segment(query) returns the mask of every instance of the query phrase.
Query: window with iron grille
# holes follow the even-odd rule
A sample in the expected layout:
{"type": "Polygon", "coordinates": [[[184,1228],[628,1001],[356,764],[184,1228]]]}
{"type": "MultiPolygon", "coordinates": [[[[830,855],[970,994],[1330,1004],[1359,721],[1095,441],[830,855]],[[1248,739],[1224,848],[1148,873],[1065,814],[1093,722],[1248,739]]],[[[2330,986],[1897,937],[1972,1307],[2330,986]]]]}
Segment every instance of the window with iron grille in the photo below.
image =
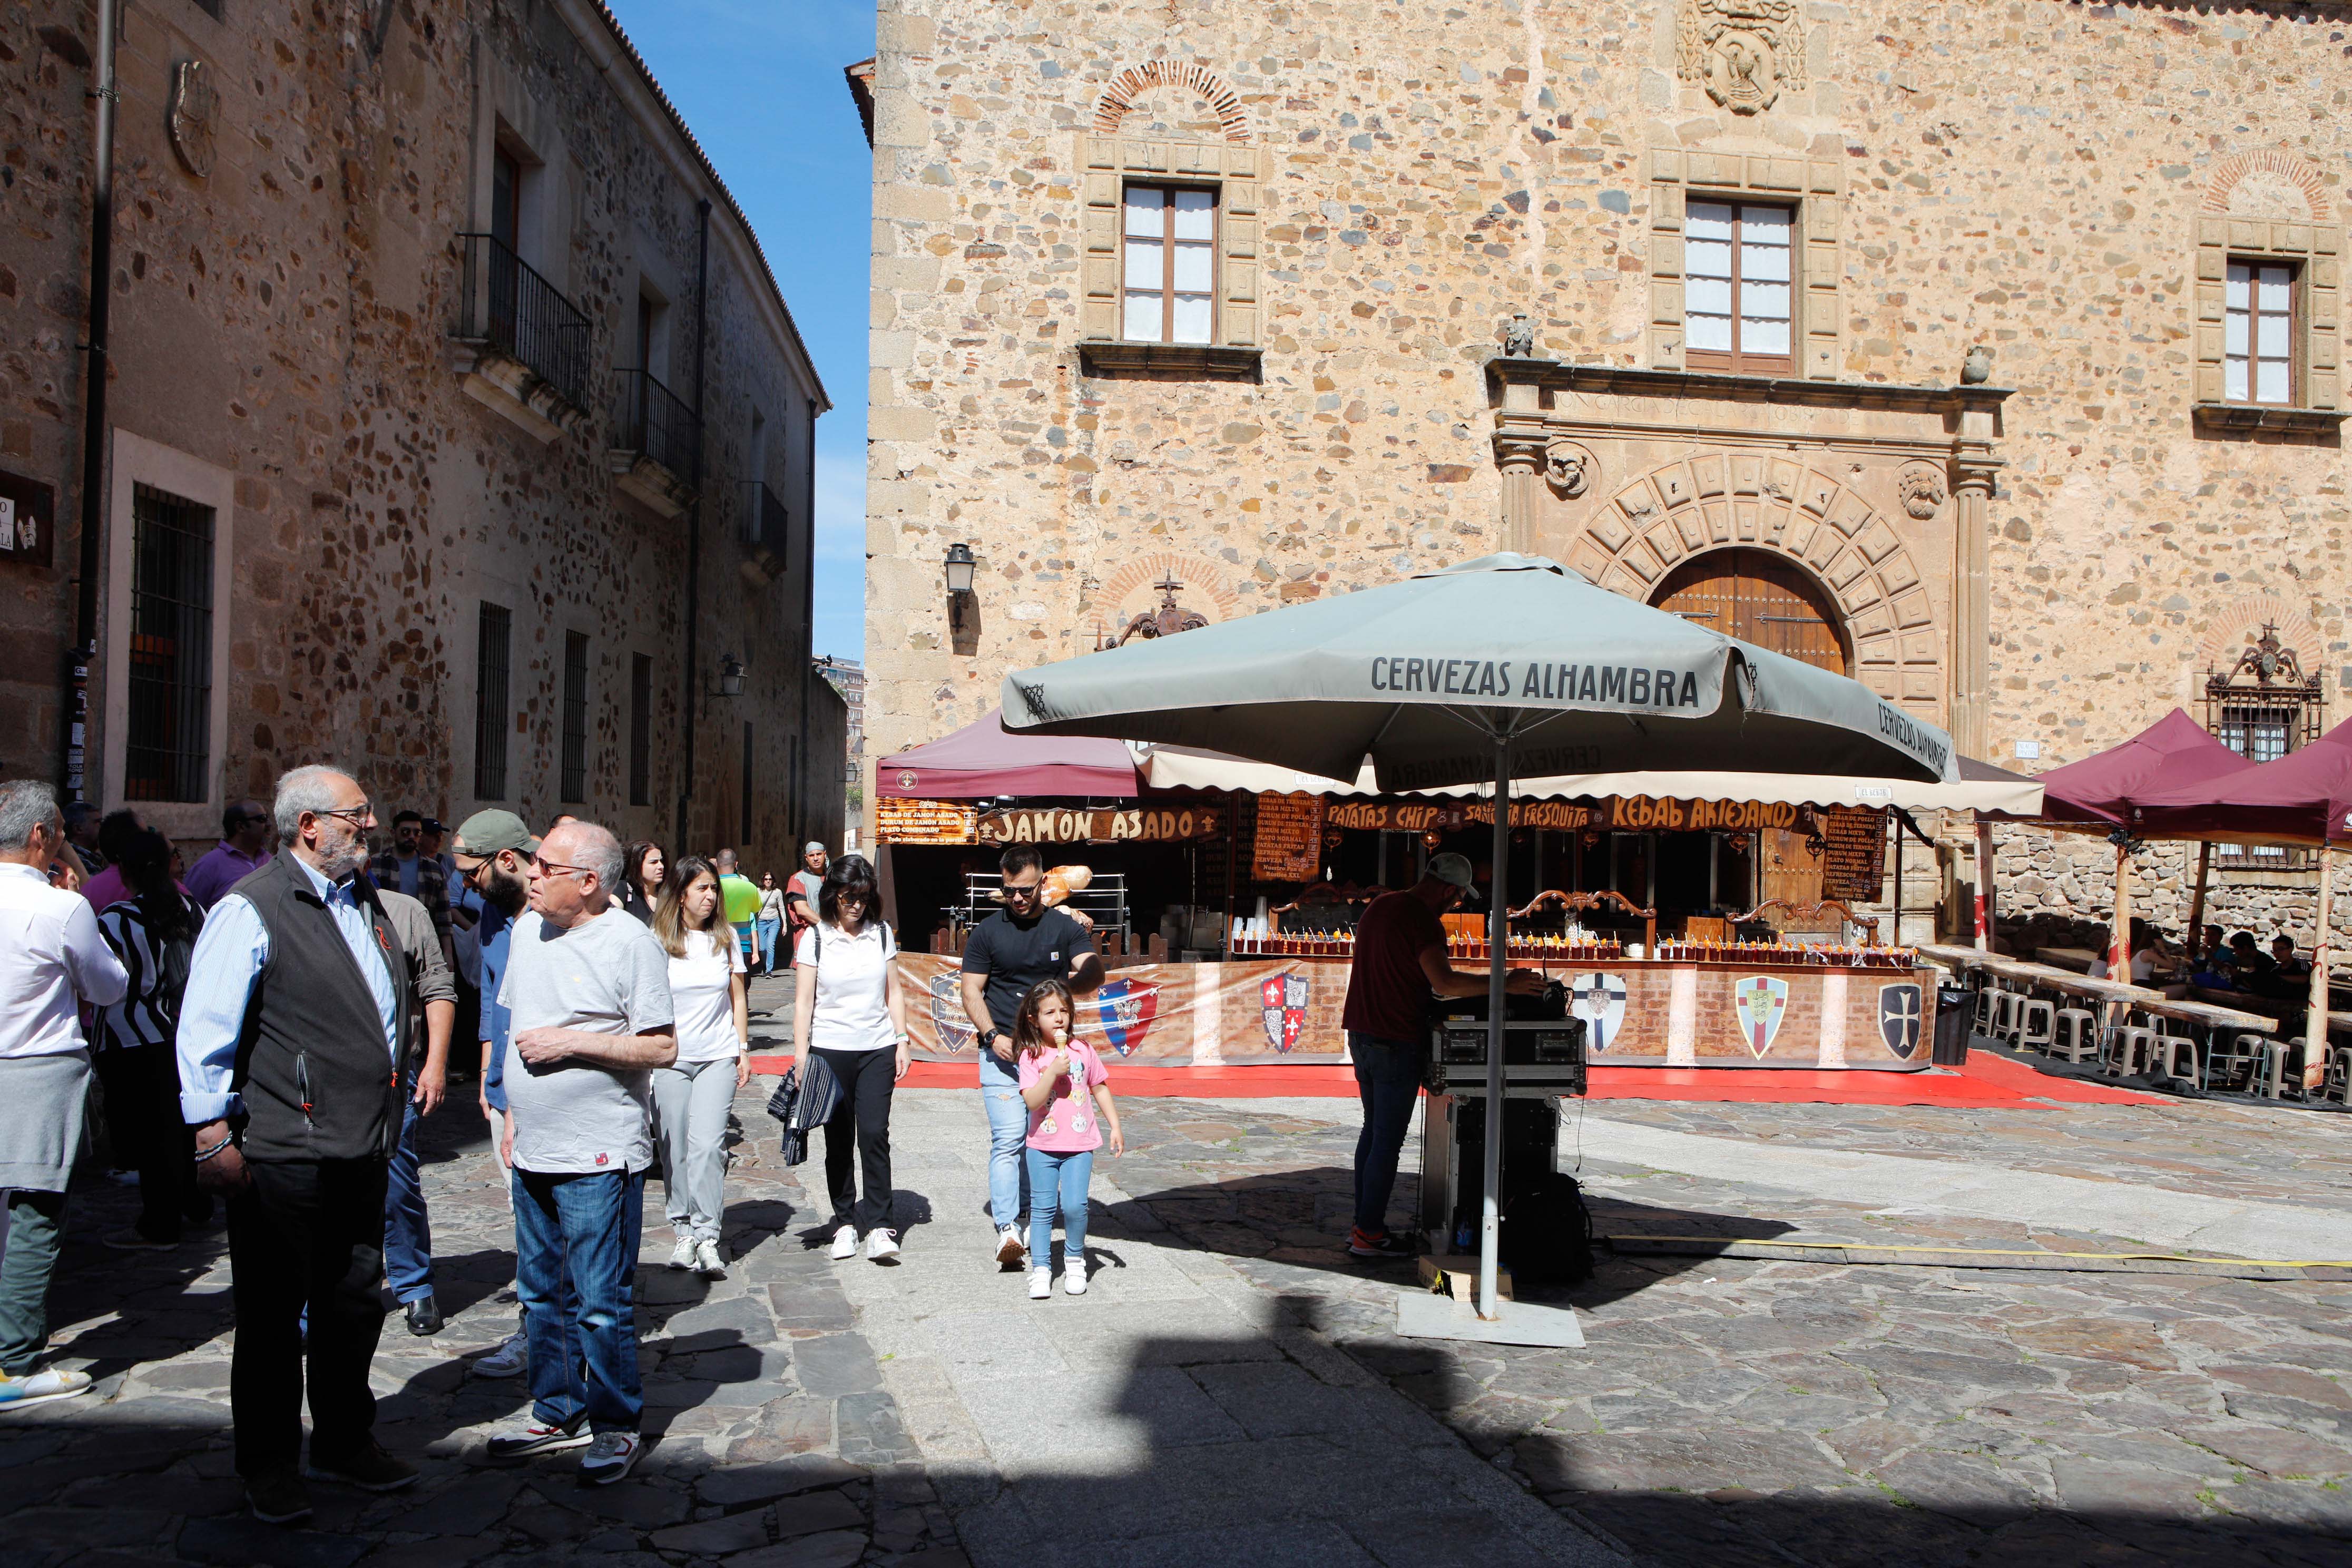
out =
{"type": "Polygon", "coordinates": [[[1794,209],[1781,205],[1692,199],[1687,204],[1685,225],[1685,363],[1688,368],[1788,375],[1793,374],[1793,304],[1794,209]]]}
{"type": "Polygon", "coordinates": [[[135,801],[202,802],[208,798],[215,511],[210,508],[141,483],[134,487],[131,625],[127,679],[125,798],[135,801]]]}
{"type": "MultiPolygon", "coordinates": [[[[2260,637],[2244,649],[2231,669],[2210,674],[2206,688],[2209,730],[2223,745],[2258,763],[2273,761],[2317,738],[2324,728],[2324,689],[2319,678],[2304,676],[2296,650],[2281,645],[2274,626],[2265,625],[2260,637]]],[[[2214,863],[2227,869],[2301,870],[2314,864],[2310,852],[2293,847],[2216,843],[2214,863]]]]}
{"type": "Polygon", "coordinates": [[[1122,339],[1132,342],[1206,344],[1215,342],[1215,286],[1217,235],[1217,193],[1212,189],[1167,185],[1129,184],[1125,191],[1122,250],[1122,339]]]}
{"type": "Polygon", "coordinates": [[[650,805],[650,742],[652,698],[652,660],[649,655],[633,655],[631,688],[630,804],[637,805],[650,805]]]}
{"type": "Polygon", "coordinates": [[[562,720],[560,799],[568,804],[584,801],[588,725],[588,636],[580,632],[567,632],[565,641],[562,720]]]}
{"type": "Polygon", "coordinates": [[[480,800],[506,799],[509,698],[510,612],[505,607],[485,602],[479,605],[478,636],[476,746],[474,795],[480,800]]]}

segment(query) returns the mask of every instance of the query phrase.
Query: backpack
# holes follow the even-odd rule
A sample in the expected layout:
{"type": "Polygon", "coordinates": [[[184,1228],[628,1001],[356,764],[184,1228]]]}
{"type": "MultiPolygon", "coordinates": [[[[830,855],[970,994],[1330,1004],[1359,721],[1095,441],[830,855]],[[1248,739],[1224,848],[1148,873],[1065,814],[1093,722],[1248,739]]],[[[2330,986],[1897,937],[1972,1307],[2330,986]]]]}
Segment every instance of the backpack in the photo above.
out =
{"type": "Polygon", "coordinates": [[[1576,1178],[1565,1173],[1547,1170],[1524,1183],[1504,1206],[1500,1259],[1520,1279],[1577,1284],[1590,1278],[1594,1270],[1591,1220],[1576,1178]]]}

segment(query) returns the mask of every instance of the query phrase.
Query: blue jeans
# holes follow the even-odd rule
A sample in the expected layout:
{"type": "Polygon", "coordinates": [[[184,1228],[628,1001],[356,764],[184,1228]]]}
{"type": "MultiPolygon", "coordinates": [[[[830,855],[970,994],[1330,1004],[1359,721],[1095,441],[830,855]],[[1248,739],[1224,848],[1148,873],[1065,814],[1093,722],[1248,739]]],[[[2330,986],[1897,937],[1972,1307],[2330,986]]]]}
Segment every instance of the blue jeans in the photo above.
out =
{"type": "Polygon", "coordinates": [[[979,1079],[991,1131],[989,1176],[991,1215],[998,1229],[1015,1226],[1022,1211],[1024,1170],[1024,1157],[1030,1116],[1019,1087],[1017,1068],[1003,1061],[993,1051],[982,1047],[979,1058],[979,1079]]]}
{"type": "Polygon", "coordinates": [[[772,973],[775,970],[778,935],[781,922],[775,920],[761,918],[755,921],[755,944],[761,955],[763,968],[772,973]]]}
{"type": "Polygon", "coordinates": [[[405,1102],[401,1135],[391,1158],[387,1177],[383,1246],[386,1279],[400,1302],[405,1304],[433,1294],[430,1222],[422,1186],[416,1138],[421,1111],[414,1099],[413,1094],[405,1102]]]}
{"type": "Polygon", "coordinates": [[[1364,1116],[1354,1159],[1354,1226],[1374,1236],[1387,1229],[1386,1215],[1397,1174],[1401,1151],[1410,1124],[1423,1072],[1423,1048],[1418,1042],[1391,1040],[1350,1031],[1347,1037],[1364,1116]]]}
{"type": "Polygon", "coordinates": [[[1033,1268],[1051,1266],[1051,1232],[1057,1211],[1064,1221],[1066,1266],[1073,1260],[1083,1262],[1087,1220],[1087,1191],[1094,1152],[1058,1153],[1024,1145],[1031,1194],[1030,1263],[1033,1268]]]}
{"type": "Polygon", "coordinates": [[[518,1253],[517,1285],[529,1336],[529,1375],[536,1420],[574,1430],[583,1418],[594,1431],[637,1431],[643,1410],[632,1292],[642,1229],[644,1172],[550,1174],[519,1170],[512,1174],[518,1253]]]}

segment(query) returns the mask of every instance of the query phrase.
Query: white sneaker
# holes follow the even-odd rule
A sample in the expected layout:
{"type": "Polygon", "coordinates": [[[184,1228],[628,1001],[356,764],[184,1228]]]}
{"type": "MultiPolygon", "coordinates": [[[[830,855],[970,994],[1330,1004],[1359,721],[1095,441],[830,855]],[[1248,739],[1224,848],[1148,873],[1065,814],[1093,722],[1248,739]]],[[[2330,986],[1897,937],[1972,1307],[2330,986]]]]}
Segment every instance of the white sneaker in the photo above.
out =
{"type": "Polygon", "coordinates": [[[1076,1296],[1085,1294],[1087,1285],[1087,1267],[1083,1258],[1066,1258],[1064,1274],[1064,1288],[1066,1294],[1076,1296]]]}
{"type": "Polygon", "coordinates": [[[485,1378],[505,1378],[518,1375],[527,1370],[529,1343],[526,1332],[519,1331],[510,1335],[499,1346],[488,1353],[475,1360],[468,1368],[471,1376],[485,1378]]]}
{"type": "Polygon", "coordinates": [[[998,1229],[995,1259],[1002,1267],[1020,1264],[1026,1253],[1025,1244],[1018,1229],[1008,1225],[998,1229]]]}
{"type": "Polygon", "coordinates": [[[1052,1292],[1051,1271],[1048,1267],[1037,1267],[1030,1270],[1028,1294],[1030,1300],[1042,1300],[1049,1299],[1052,1292]]]}
{"type": "Polygon", "coordinates": [[[869,1261],[877,1263],[896,1263],[901,1249],[895,1237],[887,1227],[877,1227],[868,1234],[866,1243],[866,1256],[869,1261]]]}
{"type": "Polygon", "coordinates": [[[682,1234],[677,1237],[667,1265],[672,1269],[683,1271],[694,1269],[696,1264],[696,1243],[690,1235],[682,1234]]]}
{"type": "Polygon", "coordinates": [[[845,1223],[837,1226],[829,1255],[835,1261],[849,1260],[856,1257],[859,1247],[859,1239],[854,1226],[845,1223]]]}
{"type": "Polygon", "coordinates": [[[720,1279],[727,1278],[728,1270],[715,1240],[705,1238],[695,1245],[695,1269],[705,1279],[720,1279]]]}

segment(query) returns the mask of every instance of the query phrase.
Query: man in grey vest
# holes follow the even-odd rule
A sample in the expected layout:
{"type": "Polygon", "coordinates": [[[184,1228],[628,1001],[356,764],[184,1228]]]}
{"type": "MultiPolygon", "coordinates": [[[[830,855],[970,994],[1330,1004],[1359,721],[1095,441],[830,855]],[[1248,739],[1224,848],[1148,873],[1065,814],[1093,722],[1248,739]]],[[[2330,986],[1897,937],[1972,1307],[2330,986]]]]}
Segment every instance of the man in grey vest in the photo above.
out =
{"type": "Polygon", "coordinates": [[[231,1391],[236,1467],[257,1518],[286,1523],[311,1512],[305,1476],[384,1492],[413,1484],[417,1470],[386,1453],[373,1436],[376,1404],[368,1381],[384,1316],[379,1298],[388,1162],[402,1128],[403,1071],[411,1037],[400,938],[365,877],[366,835],[376,825],[366,795],[350,775],[327,766],[303,766],[279,779],[273,811],[283,854],[236,884],[211,910],[191,962],[177,1039],[184,1116],[194,1126],[199,1184],[226,1198],[236,1325],[231,1391]],[[312,1435],[309,1466],[299,1464],[306,1353],[312,1435]],[[308,1309],[307,1343],[298,1324],[308,1309]]]}

